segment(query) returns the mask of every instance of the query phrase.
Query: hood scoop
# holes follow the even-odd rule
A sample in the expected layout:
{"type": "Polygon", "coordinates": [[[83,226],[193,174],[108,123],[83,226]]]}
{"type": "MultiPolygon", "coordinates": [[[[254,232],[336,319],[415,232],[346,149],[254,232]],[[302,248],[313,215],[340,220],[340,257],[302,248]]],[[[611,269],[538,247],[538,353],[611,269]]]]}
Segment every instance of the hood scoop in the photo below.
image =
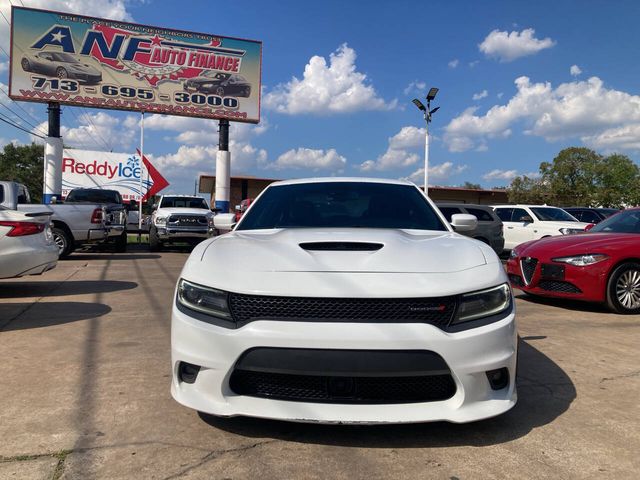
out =
{"type": "Polygon", "coordinates": [[[331,241],[327,242],[312,242],[300,243],[299,246],[303,249],[309,251],[376,251],[381,249],[384,245],[380,243],[362,242],[336,241],[331,241]]]}

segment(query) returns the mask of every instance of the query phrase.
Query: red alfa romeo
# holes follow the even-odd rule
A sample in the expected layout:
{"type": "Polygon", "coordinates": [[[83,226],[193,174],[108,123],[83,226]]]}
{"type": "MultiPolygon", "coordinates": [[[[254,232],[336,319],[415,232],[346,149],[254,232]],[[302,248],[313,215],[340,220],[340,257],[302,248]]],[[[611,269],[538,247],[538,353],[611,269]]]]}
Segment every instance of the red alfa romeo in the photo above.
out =
{"type": "Polygon", "coordinates": [[[615,312],[627,314],[640,314],[640,207],[623,211],[610,217],[591,229],[588,233],[564,236],[551,237],[518,245],[512,250],[507,265],[508,274],[512,285],[530,294],[548,297],[566,298],[605,303],[615,312]]]}

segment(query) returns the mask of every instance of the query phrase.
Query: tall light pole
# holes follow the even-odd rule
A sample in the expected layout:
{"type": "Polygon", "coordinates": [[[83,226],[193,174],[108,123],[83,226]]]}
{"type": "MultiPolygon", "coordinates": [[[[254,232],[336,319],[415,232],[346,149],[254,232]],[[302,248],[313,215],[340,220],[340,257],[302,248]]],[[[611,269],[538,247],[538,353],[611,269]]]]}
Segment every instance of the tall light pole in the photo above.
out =
{"type": "Polygon", "coordinates": [[[413,99],[413,102],[419,110],[423,112],[426,126],[425,141],[425,154],[424,177],[424,189],[425,195],[428,195],[428,179],[429,157],[429,124],[431,123],[432,115],[441,107],[436,107],[431,110],[430,104],[431,100],[434,100],[439,90],[438,88],[432,87],[427,94],[426,98],[427,102],[427,107],[418,99],[413,99]]]}

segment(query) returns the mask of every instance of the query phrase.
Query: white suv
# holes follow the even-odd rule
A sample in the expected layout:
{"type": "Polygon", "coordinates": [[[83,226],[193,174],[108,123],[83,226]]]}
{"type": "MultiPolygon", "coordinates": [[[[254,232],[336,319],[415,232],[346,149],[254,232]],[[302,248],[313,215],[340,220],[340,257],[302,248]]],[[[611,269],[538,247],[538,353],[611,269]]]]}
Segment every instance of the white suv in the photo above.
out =
{"type": "Polygon", "coordinates": [[[505,244],[503,249],[511,250],[516,246],[525,242],[555,235],[563,235],[583,232],[588,224],[580,222],[574,217],[560,208],[543,205],[519,205],[503,205],[493,206],[496,213],[503,223],[505,244]]]}

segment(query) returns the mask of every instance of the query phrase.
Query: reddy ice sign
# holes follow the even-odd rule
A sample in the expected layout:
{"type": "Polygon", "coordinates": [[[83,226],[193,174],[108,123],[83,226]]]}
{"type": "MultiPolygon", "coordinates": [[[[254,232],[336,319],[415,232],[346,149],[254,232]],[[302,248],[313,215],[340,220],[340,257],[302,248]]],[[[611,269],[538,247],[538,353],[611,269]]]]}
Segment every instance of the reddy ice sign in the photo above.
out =
{"type": "Polygon", "coordinates": [[[157,193],[169,185],[165,178],[161,175],[145,156],[141,166],[139,154],[111,153],[95,151],[73,150],[65,149],[63,153],[62,174],[62,195],[64,199],[73,188],[99,188],[115,190],[119,191],[125,201],[135,200],[139,202],[142,194],[143,201],[157,193]],[[140,181],[142,177],[142,193],[140,187],[140,181]]]}
{"type": "Polygon", "coordinates": [[[14,100],[60,103],[90,107],[129,110],[256,123],[260,120],[261,42],[132,24],[76,15],[26,8],[12,7],[10,95],[14,100]]]}

